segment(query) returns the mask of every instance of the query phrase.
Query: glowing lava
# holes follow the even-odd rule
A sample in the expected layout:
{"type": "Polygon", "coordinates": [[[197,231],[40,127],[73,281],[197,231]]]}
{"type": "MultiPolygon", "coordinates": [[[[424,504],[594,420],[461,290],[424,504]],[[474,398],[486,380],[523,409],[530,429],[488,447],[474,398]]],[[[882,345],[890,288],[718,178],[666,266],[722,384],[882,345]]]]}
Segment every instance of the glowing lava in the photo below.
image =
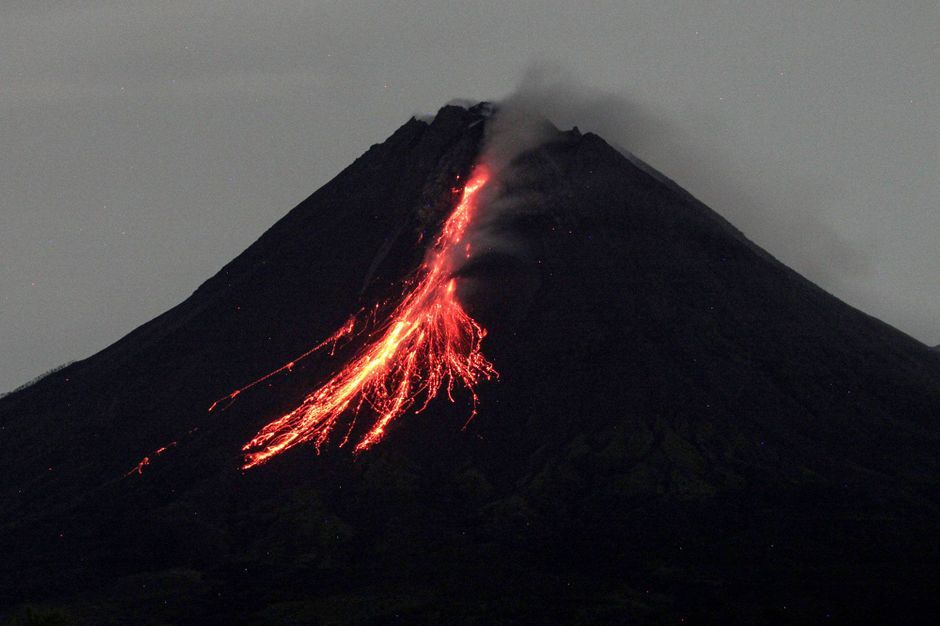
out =
{"type": "MultiPolygon", "coordinates": [[[[321,387],[306,397],[298,407],[265,426],[243,449],[246,454],[243,468],[253,467],[298,444],[312,441],[317,449],[325,442],[343,415],[349,410],[356,417],[364,404],[375,413],[375,421],[354,448],[357,453],[382,440],[389,424],[421,400],[417,412],[422,411],[444,386],[452,402],[452,392],[457,382],[468,388],[473,400],[473,418],[477,401],[475,386],[480,380],[497,376],[494,366],[482,354],[481,345],[486,330],[466,313],[456,296],[455,262],[458,255],[469,257],[469,244],[463,240],[475,213],[477,196],[490,177],[485,167],[478,166],[464,187],[459,201],[414,277],[406,282],[401,301],[369,337],[375,337],[321,387]]],[[[352,319],[335,334],[305,355],[352,332],[352,319]]],[[[249,385],[253,385],[293,366],[292,362],[249,385]]],[[[354,416],[340,445],[346,444],[355,424],[354,416]]],[[[227,398],[232,401],[246,387],[231,394],[227,398]]]]}
{"type": "MultiPolygon", "coordinates": [[[[135,473],[139,475],[143,474],[143,469],[151,463],[151,456],[146,456],[141,459],[137,465],[125,474],[125,477],[129,476],[135,473]]],[[[159,448],[152,453],[152,457],[156,457],[159,456],[171,448],[176,446],[178,442],[174,441],[159,448]]]]}

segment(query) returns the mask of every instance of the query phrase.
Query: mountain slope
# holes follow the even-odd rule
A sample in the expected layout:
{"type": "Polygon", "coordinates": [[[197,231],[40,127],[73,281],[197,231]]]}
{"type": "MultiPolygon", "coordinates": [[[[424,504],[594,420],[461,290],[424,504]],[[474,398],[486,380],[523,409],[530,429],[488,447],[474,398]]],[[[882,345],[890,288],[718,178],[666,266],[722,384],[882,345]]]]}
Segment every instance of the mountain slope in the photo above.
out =
{"type": "Polygon", "coordinates": [[[502,377],[480,388],[479,415],[465,428],[470,399],[436,400],[423,414],[402,416],[383,443],[354,460],[347,449],[294,449],[245,474],[239,470],[241,444],[273,417],[291,408],[335,367],[335,359],[319,355],[244,395],[224,412],[206,412],[212,401],[290,360],[327,336],[354,311],[396,292],[453,204],[455,177],[467,175],[480,151],[487,109],[444,107],[431,124],[411,120],[301,204],[181,304],[102,351],[0,401],[0,546],[8,556],[0,573],[0,607],[46,601],[79,620],[356,621],[665,621],[708,616],[743,621],[847,619],[929,610],[929,573],[938,563],[940,363],[926,346],[840,302],[778,262],[677,186],[620,154],[595,135],[568,131],[519,159],[490,202],[506,207],[488,230],[493,246],[462,269],[460,293],[468,310],[491,331],[484,348],[502,377]],[[138,475],[124,476],[143,456],[171,441],[179,442],[138,475]]]}

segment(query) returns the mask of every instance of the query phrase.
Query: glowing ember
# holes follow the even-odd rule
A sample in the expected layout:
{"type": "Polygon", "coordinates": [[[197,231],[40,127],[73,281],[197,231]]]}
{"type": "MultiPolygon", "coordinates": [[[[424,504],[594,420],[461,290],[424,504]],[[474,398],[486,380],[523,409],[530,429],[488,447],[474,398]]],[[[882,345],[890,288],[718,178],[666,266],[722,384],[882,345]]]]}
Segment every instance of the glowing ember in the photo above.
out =
{"type": "Polygon", "coordinates": [[[178,442],[174,441],[153,451],[152,456],[146,456],[133,468],[126,473],[125,477],[129,476],[135,473],[139,475],[143,474],[143,469],[151,463],[151,457],[156,457],[162,454],[171,448],[176,446],[178,442]]]}
{"type": "MultiPolygon", "coordinates": [[[[498,374],[481,352],[481,343],[487,331],[464,311],[455,293],[454,262],[458,251],[469,257],[470,247],[463,239],[474,214],[477,194],[487,182],[489,174],[485,168],[477,167],[464,188],[460,201],[444,224],[442,230],[414,278],[406,283],[402,299],[389,316],[369,337],[376,337],[321,387],[306,397],[298,407],[267,425],[242,448],[246,454],[244,468],[253,467],[298,444],[312,441],[318,449],[327,439],[343,414],[350,410],[355,417],[365,404],[376,413],[375,422],[354,448],[357,453],[382,440],[388,424],[420,401],[418,412],[422,411],[444,386],[452,402],[454,385],[459,382],[469,390],[473,400],[473,418],[477,401],[475,384],[498,374]]],[[[354,317],[335,334],[299,359],[352,332],[354,317]]],[[[294,365],[295,360],[222,399],[232,401],[242,391],[294,365]]],[[[356,422],[353,418],[340,445],[346,444],[356,422]]]]}

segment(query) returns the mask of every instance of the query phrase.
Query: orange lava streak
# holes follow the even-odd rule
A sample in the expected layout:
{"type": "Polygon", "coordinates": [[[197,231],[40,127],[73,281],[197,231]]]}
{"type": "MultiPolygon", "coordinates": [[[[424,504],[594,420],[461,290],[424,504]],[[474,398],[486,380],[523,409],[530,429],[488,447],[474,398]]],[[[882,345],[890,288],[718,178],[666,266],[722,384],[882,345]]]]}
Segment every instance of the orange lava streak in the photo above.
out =
{"type": "Polygon", "coordinates": [[[291,371],[298,362],[310,356],[327,345],[332,344],[330,355],[333,354],[340,339],[352,333],[355,327],[356,319],[355,315],[346,320],[348,321],[329,337],[306,352],[296,357],[291,361],[244,386],[217,400],[209,407],[208,411],[212,412],[224,402],[226,403],[222,410],[228,407],[243,392],[263,382],[284,371],[291,371]]]}
{"type": "MultiPolygon", "coordinates": [[[[151,456],[145,456],[137,465],[126,473],[125,478],[135,473],[142,476],[143,472],[143,469],[151,463],[151,456]]],[[[152,453],[152,457],[156,457],[162,454],[171,448],[176,446],[178,442],[174,441],[166,445],[159,448],[152,453]]]]}
{"type": "MultiPolygon", "coordinates": [[[[337,373],[293,410],[267,425],[242,448],[246,454],[244,468],[253,467],[296,445],[310,441],[319,449],[345,412],[351,409],[355,415],[365,403],[376,413],[376,421],[354,448],[358,453],[381,440],[389,423],[413,406],[422,397],[419,413],[444,386],[452,402],[452,391],[458,381],[470,391],[475,407],[477,398],[474,388],[478,381],[496,376],[495,368],[482,354],[481,343],[487,331],[466,313],[456,296],[456,284],[453,278],[455,251],[460,250],[469,255],[469,247],[463,240],[476,208],[476,194],[488,182],[489,172],[478,166],[464,188],[460,201],[446,222],[414,279],[407,284],[410,288],[382,326],[379,338],[366,346],[337,373]]],[[[350,424],[344,444],[352,429],[350,424]]]]}

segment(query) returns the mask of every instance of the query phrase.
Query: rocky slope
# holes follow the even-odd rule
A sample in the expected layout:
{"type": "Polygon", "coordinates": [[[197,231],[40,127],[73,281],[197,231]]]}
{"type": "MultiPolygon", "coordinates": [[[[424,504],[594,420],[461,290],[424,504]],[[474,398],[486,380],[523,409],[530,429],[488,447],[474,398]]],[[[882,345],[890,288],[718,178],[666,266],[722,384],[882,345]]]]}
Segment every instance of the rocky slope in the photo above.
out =
{"type": "Polygon", "coordinates": [[[515,206],[494,228],[514,245],[478,258],[461,273],[461,294],[469,311],[491,331],[484,348],[502,378],[480,387],[480,412],[464,431],[470,400],[436,401],[423,414],[403,416],[381,445],[354,460],[347,449],[295,449],[248,473],[239,470],[240,446],[271,418],[292,407],[335,366],[328,356],[315,357],[216,414],[205,411],[216,398],[282,364],[328,335],[352,312],[398,289],[454,201],[451,186],[477,159],[486,121],[482,109],[443,108],[431,124],[411,120],[292,211],[184,302],[101,352],[0,400],[0,602],[0,615],[17,616],[25,603],[84,622],[427,622],[558,621],[668,623],[710,620],[795,623],[928,613],[931,574],[938,567],[940,446],[940,363],[926,346],[832,297],[780,263],[679,187],[624,157],[595,135],[569,131],[522,157],[497,201],[515,206]],[[179,442],[138,475],[123,476],[142,456],[172,440],[179,442]]]}

